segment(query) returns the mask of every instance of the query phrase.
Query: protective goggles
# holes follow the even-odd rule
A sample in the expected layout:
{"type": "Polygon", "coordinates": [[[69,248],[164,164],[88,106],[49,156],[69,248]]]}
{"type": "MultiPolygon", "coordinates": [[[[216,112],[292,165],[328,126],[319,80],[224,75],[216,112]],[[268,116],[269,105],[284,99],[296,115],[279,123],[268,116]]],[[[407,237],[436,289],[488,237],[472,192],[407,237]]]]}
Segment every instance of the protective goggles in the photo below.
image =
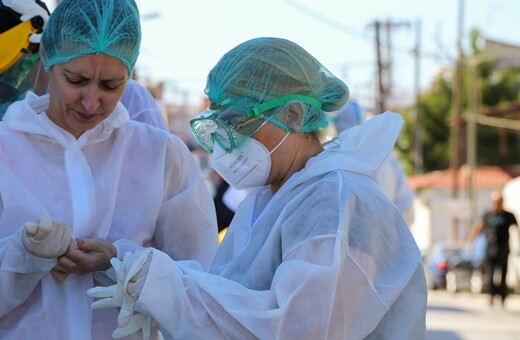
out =
{"type": "Polygon", "coordinates": [[[218,143],[225,151],[229,153],[239,146],[261,128],[262,121],[266,120],[280,126],[280,122],[270,116],[265,116],[263,112],[285,105],[291,100],[295,100],[321,108],[322,104],[318,99],[308,96],[297,94],[292,94],[275,98],[260,104],[250,98],[245,98],[231,104],[224,102],[216,105],[212,105],[192,120],[190,122],[190,126],[193,133],[200,145],[207,151],[212,153],[214,142],[218,143]]]}

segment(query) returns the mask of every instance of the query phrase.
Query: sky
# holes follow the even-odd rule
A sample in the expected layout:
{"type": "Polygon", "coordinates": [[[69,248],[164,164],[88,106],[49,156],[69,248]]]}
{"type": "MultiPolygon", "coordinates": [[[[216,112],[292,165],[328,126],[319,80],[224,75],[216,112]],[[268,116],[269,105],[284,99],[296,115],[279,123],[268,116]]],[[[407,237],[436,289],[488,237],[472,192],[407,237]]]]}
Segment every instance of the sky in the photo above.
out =
{"type": "MultiPolygon", "coordinates": [[[[344,0],[137,0],[141,15],[142,35],[141,51],[136,67],[138,78],[167,82],[166,101],[200,103],[204,95],[203,91],[207,74],[223,54],[244,41],[261,36],[286,38],[299,44],[314,56],[333,73],[348,84],[352,96],[366,102],[375,92],[376,53],[373,24],[376,20],[401,24],[392,30],[393,90],[397,95],[410,96],[414,88],[414,60],[411,53],[416,41],[418,23],[420,23],[421,58],[420,87],[425,89],[440,68],[453,66],[456,52],[460,0],[366,0],[360,1],[344,0]]],[[[479,28],[486,37],[508,43],[520,45],[520,0],[464,0],[463,31],[466,36],[471,28],[479,28]]],[[[467,38],[462,44],[467,45],[467,38]]]]}

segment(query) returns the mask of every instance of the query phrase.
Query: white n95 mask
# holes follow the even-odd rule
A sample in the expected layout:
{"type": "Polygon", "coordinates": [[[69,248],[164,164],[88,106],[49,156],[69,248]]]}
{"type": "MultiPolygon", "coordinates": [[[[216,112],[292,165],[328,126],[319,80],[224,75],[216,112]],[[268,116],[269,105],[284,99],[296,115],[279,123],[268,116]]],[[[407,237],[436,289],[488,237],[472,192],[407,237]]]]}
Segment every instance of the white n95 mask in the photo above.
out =
{"type": "Polygon", "coordinates": [[[212,168],[227,182],[234,188],[239,190],[259,187],[265,185],[271,169],[271,160],[270,156],[285,140],[289,134],[288,132],[277,146],[270,152],[264,145],[252,138],[248,138],[239,148],[234,149],[231,153],[227,153],[218,143],[214,144],[212,156],[212,168]]]}

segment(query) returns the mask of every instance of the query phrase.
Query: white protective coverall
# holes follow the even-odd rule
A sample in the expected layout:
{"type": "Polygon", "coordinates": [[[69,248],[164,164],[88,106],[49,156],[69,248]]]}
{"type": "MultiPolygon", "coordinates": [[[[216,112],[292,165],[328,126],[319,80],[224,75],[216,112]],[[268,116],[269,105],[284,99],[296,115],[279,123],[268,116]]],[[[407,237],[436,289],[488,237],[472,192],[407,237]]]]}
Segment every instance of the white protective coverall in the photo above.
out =
{"type": "Polygon", "coordinates": [[[120,101],[127,109],[131,120],[139,121],[159,128],[168,131],[168,127],[167,126],[161,110],[157,104],[157,103],[149,91],[137,81],[130,79],[127,83],[126,87],[120,101]]]}
{"type": "Polygon", "coordinates": [[[407,178],[394,154],[390,153],[382,164],[374,179],[381,189],[387,196],[397,207],[402,214],[409,227],[414,221],[414,203],[415,193],[409,183],[407,178]]]}
{"type": "MultiPolygon", "coordinates": [[[[183,260],[192,259],[199,261],[202,268],[208,268],[217,246],[216,218],[212,199],[197,164],[182,141],[169,133],[147,125],[129,120],[126,108],[120,103],[109,117],[77,139],[50,121],[44,112],[49,103],[48,95],[39,97],[30,92],[25,99],[10,106],[0,127],[0,339],[43,339],[47,340],[82,339],[110,339],[117,321],[117,308],[93,311],[90,306],[93,300],[86,295],[86,290],[98,284],[107,285],[114,284],[104,273],[78,275],[72,274],[61,284],[48,273],[57,264],[56,259],[39,258],[26,251],[21,241],[21,236],[24,222],[37,221],[40,216],[48,215],[73,228],[73,238],[105,238],[114,243],[120,260],[126,251],[134,251],[146,246],[156,247],[175,259],[183,260]]],[[[137,334],[129,338],[143,338],[137,334]]]]}
{"type": "Polygon", "coordinates": [[[166,339],[362,339],[424,339],[427,292],[420,253],[403,217],[372,179],[382,161],[391,150],[402,124],[402,117],[393,113],[385,113],[345,132],[328,144],[326,150],[308,161],[304,169],[294,174],[273,196],[268,186],[250,193],[239,207],[208,273],[187,268],[171,260],[162,252],[154,251],[146,280],[136,305],[136,311],[145,312],[157,320],[166,339]]]}

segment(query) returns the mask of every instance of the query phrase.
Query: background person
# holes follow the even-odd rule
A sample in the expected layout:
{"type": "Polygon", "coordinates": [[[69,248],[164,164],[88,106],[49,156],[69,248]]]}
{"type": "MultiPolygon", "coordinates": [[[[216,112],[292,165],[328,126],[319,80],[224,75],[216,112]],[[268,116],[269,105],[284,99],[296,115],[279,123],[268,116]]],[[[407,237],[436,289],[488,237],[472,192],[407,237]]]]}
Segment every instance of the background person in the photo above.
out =
{"type": "MultiPolygon", "coordinates": [[[[265,339],[425,339],[426,286],[420,253],[401,214],[372,180],[378,167],[391,150],[402,125],[402,117],[392,113],[383,114],[347,131],[324,150],[319,139],[319,130],[328,124],[326,112],[338,111],[348,98],[348,88],[305,50],[293,42],[277,38],[257,38],[240,44],[224,55],[209,74],[205,91],[210,101],[210,107],[191,122],[192,129],[203,147],[212,154],[212,166],[232,186],[238,189],[254,188],[240,205],[208,273],[189,268],[154,249],[136,252],[118,265],[118,285],[114,296],[98,301],[94,306],[117,304],[117,296],[124,296],[119,326],[125,328],[127,316],[134,310],[150,316],[158,322],[165,338],[234,339],[256,338],[265,339]]],[[[93,296],[108,296],[99,290],[90,290],[93,296]]]]}
{"type": "Polygon", "coordinates": [[[485,278],[484,289],[490,296],[490,304],[493,305],[495,295],[500,296],[502,305],[504,305],[508,294],[507,282],[506,281],[508,267],[509,247],[509,228],[513,225],[519,226],[514,215],[503,208],[503,198],[500,192],[493,192],[490,197],[491,201],[491,209],[485,212],[482,218],[476,222],[475,226],[471,231],[468,241],[470,254],[473,250],[473,244],[478,236],[483,233],[486,240],[486,248],[483,266],[483,270],[485,278]],[[500,271],[500,279],[498,285],[494,279],[496,270],[500,271]]]}
{"type": "Polygon", "coordinates": [[[241,190],[236,189],[231,186],[215,171],[211,174],[215,179],[214,183],[216,190],[213,198],[216,210],[219,234],[218,235],[218,242],[221,243],[227,232],[229,226],[239,205],[248,194],[248,190],[243,189],[241,190]]]}
{"type": "Polygon", "coordinates": [[[224,195],[230,187],[228,183],[216,172],[211,175],[214,179],[215,187],[215,194],[213,198],[215,206],[217,217],[218,229],[219,233],[221,232],[229,226],[233,218],[235,211],[230,208],[223,200],[224,195]]]}
{"type": "Polygon", "coordinates": [[[157,104],[156,100],[146,88],[137,81],[130,79],[126,86],[120,101],[128,110],[130,119],[144,123],[161,129],[169,132],[169,130],[161,110],[157,104]]]}
{"type": "Polygon", "coordinates": [[[116,256],[122,259],[125,252],[154,246],[189,267],[208,268],[217,246],[216,220],[213,203],[197,164],[182,141],[169,133],[129,119],[127,109],[119,102],[137,59],[140,40],[139,12],[132,0],[63,0],[56,8],[45,27],[41,42],[42,61],[49,74],[49,94],[41,96],[29,92],[24,99],[10,105],[0,126],[0,287],[0,327],[2,339],[110,339],[118,313],[116,308],[93,312],[90,306],[92,301],[84,292],[95,285],[111,285],[115,277],[109,272],[111,258],[116,256]]]}

